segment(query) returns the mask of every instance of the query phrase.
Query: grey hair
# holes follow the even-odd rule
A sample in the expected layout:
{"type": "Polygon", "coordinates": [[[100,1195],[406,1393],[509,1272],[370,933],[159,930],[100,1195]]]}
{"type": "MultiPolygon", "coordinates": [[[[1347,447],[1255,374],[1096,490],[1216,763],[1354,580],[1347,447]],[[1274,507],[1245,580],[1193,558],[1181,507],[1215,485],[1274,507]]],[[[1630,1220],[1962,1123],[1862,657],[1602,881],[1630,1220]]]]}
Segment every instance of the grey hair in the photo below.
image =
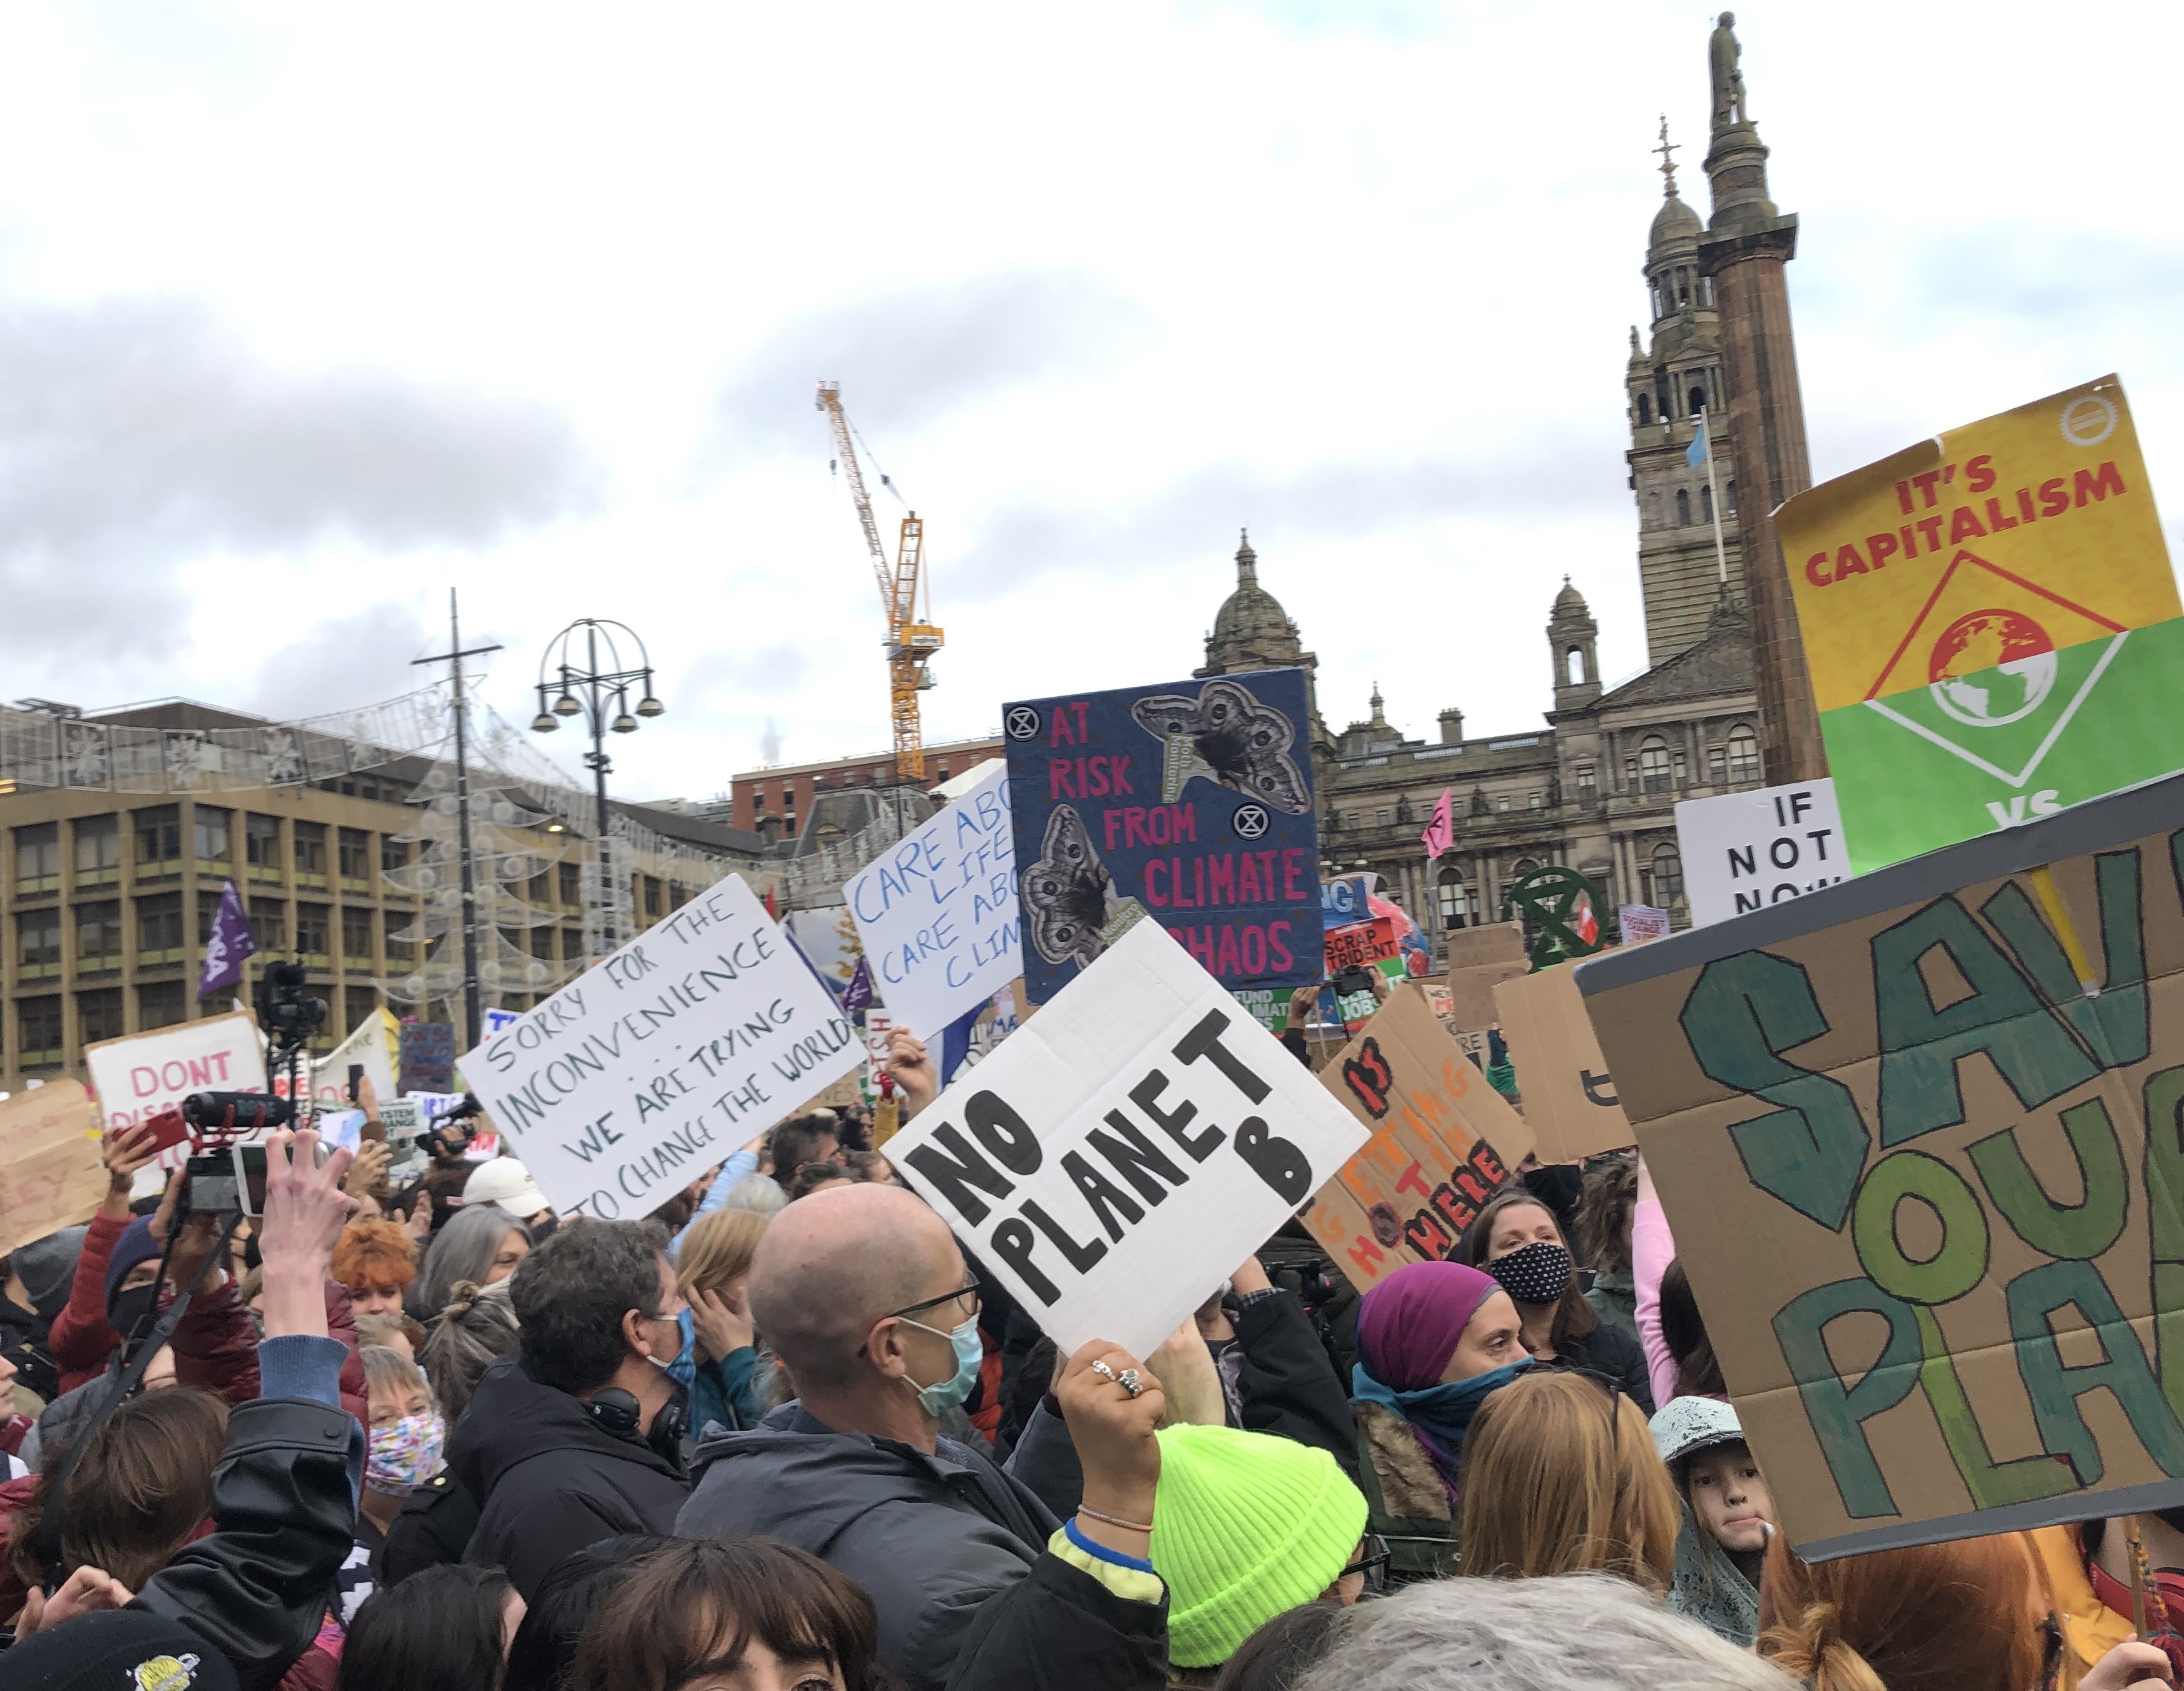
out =
{"type": "Polygon", "coordinates": [[[510,1295],[509,1280],[481,1288],[468,1280],[456,1284],[449,1303],[427,1337],[420,1358],[446,1424],[452,1428],[462,1416],[483,1372],[498,1359],[514,1353],[520,1344],[520,1327],[510,1295]]]}
{"type": "Polygon", "coordinates": [[[731,1189],[724,1201],[724,1207],[744,1210],[771,1216],[785,1206],[787,1199],[782,1186],[772,1176],[755,1173],[746,1176],[731,1189]]]}
{"type": "Polygon", "coordinates": [[[406,1299],[412,1315],[421,1322],[428,1322],[439,1314],[453,1294],[453,1288],[462,1281],[484,1284],[507,1233],[515,1232],[529,1243],[532,1234],[524,1223],[494,1205],[460,1208],[433,1238],[425,1252],[420,1271],[406,1299]]]}
{"type": "Polygon", "coordinates": [[[1670,1614],[1658,1600],[1618,1577],[1590,1572],[1523,1579],[1452,1578],[1422,1583],[1355,1611],[1335,1647],[1297,1683],[1296,1691],[1596,1691],[1605,1684],[1641,1685],[1651,1691],[1795,1691],[1795,1680],[1691,1620],[1670,1614]]]}

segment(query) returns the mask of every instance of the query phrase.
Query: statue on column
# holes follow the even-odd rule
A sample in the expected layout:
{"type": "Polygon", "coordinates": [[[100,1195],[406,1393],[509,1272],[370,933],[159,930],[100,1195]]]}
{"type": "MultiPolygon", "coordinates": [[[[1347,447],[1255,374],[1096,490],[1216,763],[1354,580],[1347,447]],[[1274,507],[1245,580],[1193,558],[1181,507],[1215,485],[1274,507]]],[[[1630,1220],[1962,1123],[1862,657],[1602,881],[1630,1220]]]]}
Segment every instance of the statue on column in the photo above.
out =
{"type": "Polygon", "coordinates": [[[1749,120],[1739,64],[1741,49],[1734,34],[1735,13],[1724,10],[1720,15],[1709,41],[1708,51],[1713,103],[1713,127],[1715,131],[1749,120]]]}

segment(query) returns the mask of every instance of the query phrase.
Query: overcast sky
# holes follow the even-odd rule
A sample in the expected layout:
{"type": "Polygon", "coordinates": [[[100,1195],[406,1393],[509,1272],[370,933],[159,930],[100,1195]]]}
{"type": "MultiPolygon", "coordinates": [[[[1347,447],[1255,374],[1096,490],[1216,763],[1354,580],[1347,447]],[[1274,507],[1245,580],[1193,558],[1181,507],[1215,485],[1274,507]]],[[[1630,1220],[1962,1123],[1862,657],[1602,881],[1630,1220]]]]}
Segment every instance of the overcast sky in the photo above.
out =
{"type": "MultiPolygon", "coordinates": [[[[0,690],[98,706],[174,693],[287,715],[356,706],[409,689],[459,587],[469,634],[502,641],[485,693],[521,721],[544,642],[577,615],[622,618],[648,640],[668,715],[616,746],[625,796],[710,795],[752,764],[879,751],[888,742],[879,599],[811,390],[835,378],[866,442],[926,519],[935,615],[949,633],[925,716],[928,740],[990,731],[1003,698],[1170,680],[1194,668],[1248,524],[1262,573],[1318,654],[1321,708],[1340,729],[1379,680],[1391,720],[1422,736],[1453,704],[1474,734],[1535,727],[1552,684],[1543,624],[1564,572],[1591,601],[1611,680],[1644,663],[1621,380],[1659,181],[1649,149],[1664,110],[1702,214],[1708,12],[1671,3],[1469,5],[1407,0],[1178,0],[1173,6],[376,4],[8,0],[0,12],[0,690]]],[[[1741,10],[1745,76],[1780,205],[1802,218],[1791,286],[1815,476],[2111,370],[2124,376],[2175,546],[2184,504],[2184,253],[2176,220],[2174,9],[1772,3],[1741,10]]]]}

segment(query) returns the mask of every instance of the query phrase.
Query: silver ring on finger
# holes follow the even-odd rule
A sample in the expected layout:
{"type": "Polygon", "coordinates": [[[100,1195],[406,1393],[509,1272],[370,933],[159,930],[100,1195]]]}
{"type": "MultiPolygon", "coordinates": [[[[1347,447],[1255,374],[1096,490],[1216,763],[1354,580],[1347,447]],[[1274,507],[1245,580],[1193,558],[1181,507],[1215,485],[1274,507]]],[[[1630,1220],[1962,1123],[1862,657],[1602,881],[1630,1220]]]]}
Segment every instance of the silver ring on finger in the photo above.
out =
{"type": "Polygon", "coordinates": [[[1122,1383],[1116,1372],[1105,1360],[1097,1360],[1090,1365],[1090,1370],[1112,1383],[1122,1383]]]}
{"type": "Polygon", "coordinates": [[[1116,1382],[1124,1388],[1131,1399],[1134,1399],[1141,1393],[1143,1388],[1139,1371],[1134,1368],[1126,1368],[1115,1377],[1116,1382]]]}

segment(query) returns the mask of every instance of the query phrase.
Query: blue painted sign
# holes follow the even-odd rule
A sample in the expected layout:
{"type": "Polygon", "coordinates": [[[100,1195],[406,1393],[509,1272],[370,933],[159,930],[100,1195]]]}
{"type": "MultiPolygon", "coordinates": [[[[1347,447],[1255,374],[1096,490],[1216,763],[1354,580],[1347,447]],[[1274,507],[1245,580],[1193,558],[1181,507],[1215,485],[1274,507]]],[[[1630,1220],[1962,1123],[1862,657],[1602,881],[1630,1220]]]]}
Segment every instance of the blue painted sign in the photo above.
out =
{"type": "Polygon", "coordinates": [[[1223,986],[1232,990],[1315,985],[1321,980],[1323,929],[1304,672],[1281,670],[1008,704],[1003,714],[1022,925],[1023,976],[1028,1001],[1043,1004],[1139,919],[1155,919],[1223,986]]]}
{"type": "Polygon", "coordinates": [[[1368,903],[1368,882],[1363,876],[1351,876],[1324,882],[1320,888],[1323,927],[1329,931],[1373,920],[1368,903]]]}

